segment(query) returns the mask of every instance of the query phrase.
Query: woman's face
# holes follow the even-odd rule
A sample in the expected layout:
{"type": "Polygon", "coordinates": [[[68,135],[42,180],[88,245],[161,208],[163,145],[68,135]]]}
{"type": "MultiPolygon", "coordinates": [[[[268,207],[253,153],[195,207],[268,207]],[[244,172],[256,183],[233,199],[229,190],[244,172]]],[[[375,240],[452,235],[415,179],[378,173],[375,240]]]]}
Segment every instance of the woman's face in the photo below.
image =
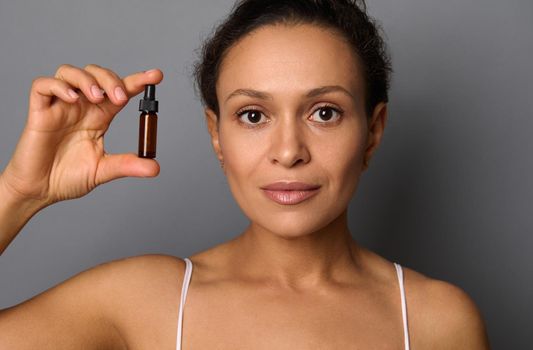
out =
{"type": "Polygon", "coordinates": [[[222,64],[216,88],[220,112],[218,125],[213,111],[206,109],[206,115],[214,149],[219,159],[224,160],[224,170],[231,190],[238,204],[252,223],[254,229],[265,230],[284,237],[294,237],[312,233],[328,225],[345,211],[356,188],[366,162],[379,142],[385,122],[385,104],[378,106],[371,121],[366,119],[364,100],[364,83],[356,58],[348,45],[330,32],[315,26],[307,25],[288,26],[279,25],[261,27],[242,39],[229,50],[222,64]],[[297,181],[321,186],[315,195],[297,204],[280,204],[269,198],[261,188],[277,181],[297,181]],[[335,87],[330,89],[316,90],[324,87],[335,87]]]}

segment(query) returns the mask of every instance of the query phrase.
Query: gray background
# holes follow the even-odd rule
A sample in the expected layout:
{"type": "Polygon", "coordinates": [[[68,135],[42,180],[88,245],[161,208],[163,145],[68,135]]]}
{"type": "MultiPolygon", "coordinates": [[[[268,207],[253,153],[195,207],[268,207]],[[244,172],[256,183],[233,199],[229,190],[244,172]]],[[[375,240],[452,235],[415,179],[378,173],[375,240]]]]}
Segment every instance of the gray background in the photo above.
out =
{"type": "MultiPolygon", "coordinates": [[[[436,278],[446,280],[463,288],[477,302],[487,323],[491,345],[496,349],[519,349],[532,345],[533,297],[532,218],[531,211],[532,187],[533,71],[529,63],[533,54],[533,3],[529,0],[498,1],[492,0],[369,0],[369,12],[383,24],[391,50],[395,72],[392,85],[389,121],[383,141],[350,206],[350,227],[356,240],[389,259],[436,278]]],[[[36,214],[0,258],[0,307],[4,308],[23,301],[96,264],[123,257],[151,253],[169,254],[184,257],[234,237],[248,224],[233,198],[210,145],[200,104],[188,75],[201,41],[230,10],[233,0],[130,1],[0,0],[0,167],[5,168],[26,121],[28,92],[34,77],[53,74],[59,65],[66,62],[80,67],[92,62],[112,69],[122,76],[153,67],[162,68],[166,77],[157,90],[160,101],[158,151],[161,173],[156,179],[122,179],[103,185],[81,199],[59,203],[36,214]]],[[[116,118],[106,135],[106,150],[111,153],[136,152],[138,121],[138,96],[116,118]]]]}

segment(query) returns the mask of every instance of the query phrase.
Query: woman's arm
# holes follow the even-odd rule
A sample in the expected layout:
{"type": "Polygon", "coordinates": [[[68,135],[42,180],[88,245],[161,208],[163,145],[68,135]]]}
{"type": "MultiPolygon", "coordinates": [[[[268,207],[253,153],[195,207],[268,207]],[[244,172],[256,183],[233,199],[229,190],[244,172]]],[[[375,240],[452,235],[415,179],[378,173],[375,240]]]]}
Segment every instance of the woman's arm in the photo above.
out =
{"type": "Polygon", "coordinates": [[[0,174],[0,256],[14,239],[24,226],[43,206],[37,201],[25,199],[20,199],[17,195],[3,180],[2,176],[0,174]]]}
{"type": "Polygon", "coordinates": [[[119,332],[112,305],[116,293],[111,272],[114,268],[112,263],[107,263],[83,272],[24,302],[12,307],[0,311],[0,349],[38,349],[42,350],[77,349],[128,349],[119,332]]]}
{"type": "Polygon", "coordinates": [[[0,349],[20,350],[25,349],[53,350],[72,349],[115,349],[119,350],[137,347],[154,348],[153,344],[165,344],[165,348],[175,346],[175,331],[177,324],[173,322],[177,316],[181,285],[184,277],[185,263],[183,259],[163,254],[148,254],[138,256],[123,258],[101,264],[80,273],[44,292],[22,303],[4,310],[0,310],[0,349]]]}
{"type": "MultiPolygon", "coordinates": [[[[121,154],[109,154],[105,152],[103,138],[113,119],[132,97],[143,91],[146,84],[158,84],[163,78],[162,71],[139,72],[122,79],[115,73],[97,65],[91,64],[82,69],[68,64],[60,66],[53,77],[39,77],[34,80],[30,89],[27,121],[13,155],[0,177],[0,255],[30,219],[40,210],[57,202],[82,197],[101,184],[126,176],[143,177],[157,176],[160,167],[155,160],[139,158],[135,153],[121,154]]],[[[78,349],[127,348],[119,333],[117,303],[133,289],[124,289],[124,280],[117,282],[117,266],[127,266],[131,264],[108,263],[83,272],[21,304],[0,311],[0,349],[78,349]]],[[[0,287],[6,283],[0,278],[0,287]]]]}

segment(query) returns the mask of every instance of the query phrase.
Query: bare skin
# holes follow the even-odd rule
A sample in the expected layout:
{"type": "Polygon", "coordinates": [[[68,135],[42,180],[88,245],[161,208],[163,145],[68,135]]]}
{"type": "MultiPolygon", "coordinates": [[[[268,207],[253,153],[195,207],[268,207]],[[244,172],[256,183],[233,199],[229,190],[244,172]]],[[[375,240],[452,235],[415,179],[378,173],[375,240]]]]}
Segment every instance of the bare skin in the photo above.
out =
{"type": "MultiPolygon", "coordinates": [[[[381,102],[368,119],[364,112],[363,82],[356,59],[347,45],[330,32],[309,25],[262,27],[233,46],[224,60],[217,87],[220,110],[219,120],[212,110],[206,109],[206,120],[215,154],[224,164],[224,172],[236,201],[250,220],[250,226],[234,239],[191,256],[194,267],[184,315],[183,349],[403,349],[403,332],[399,285],[393,263],[353,241],[347,223],[347,206],[357,187],[358,181],[382,139],[387,118],[387,105],[381,102]],[[260,187],[279,180],[293,180],[321,184],[318,195],[292,206],[278,204],[265,197],[260,187]],[[310,89],[331,85],[342,86],[347,92],[333,91],[310,98],[304,96],[310,89]],[[269,99],[242,95],[227,98],[237,89],[254,89],[271,94],[269,99]],[[262,113],[259,122],[246,112],[237,120],[235,113],[251,108],[262,113]],[[330,120],[320,120],[323,109],[331,111],[330,120]],[[327,108],[342,110],[340,114],[327,108]]],[[[175,349],[178,308],[185,265],[181,258],[161,255],[145,255],[106,263],[83,272],[26,302],[0,312],[0,347],[54,349],[94,348],[133,349],[175,349]],[[23,336],[27,329],[32,329],[31,336],[23,336]]],[[[97,151],[87,159],[70,158],[44,164],[26,160],[22,155],[33,150],[40,137],[25,133],[12,160],[0,178],[0,192],[8,199],[0,210],[0,232],[13,233],[39,209],[56,201],[82,196],[92,189],[79,182],[69,187],[62,185],[69,171],[86,164],[83,184],[100,184],[122,176],[156,176],[160,168],[155,161],[127,158],[127,162],[115,163],[99,168],[102,153],[97,151]],[[19,221],[8,224],[3,214],[16,207],[23,212],[19,221]],[[49,180],[37,185],[25,179],[47,176],[49,180]]],[[[411,349],[489,349],[486,330],[478,308],[466,293],[454,285],[427,277],[404,266],[411,349]]],[[[91,70],[91,76],[110,90],[115,85],[124,85],[130,97],[140,93],[143,84],[161,82],[162,72],[133,75],[123,81],[101,68],[91,70]]],[[[59,125],[45,124],[36,111],[50,107],[45,100],[39,104],[30,98],[30,119],[37,128],[58,128],[66,121],[58,119],[59,125]]],[[[125,102],[111,101],[106,105],[112,109],[101,130],[83,140],[100,140],[112,118],[125,102]]],[[[85,77],[82,69],[74,69],[69,83],[74,85],[85,77]]],[[[62,108],[72,108],[76,104],[59,102],[62,108]]],[[[70,140],[63,133],[54,140],[70,140]]]]}

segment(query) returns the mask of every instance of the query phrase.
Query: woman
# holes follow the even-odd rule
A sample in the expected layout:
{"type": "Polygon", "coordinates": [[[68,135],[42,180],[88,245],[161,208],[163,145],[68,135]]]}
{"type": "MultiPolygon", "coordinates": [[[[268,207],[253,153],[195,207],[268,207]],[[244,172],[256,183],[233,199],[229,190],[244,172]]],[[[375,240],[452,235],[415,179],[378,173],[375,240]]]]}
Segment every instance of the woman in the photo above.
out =
{"type": "MultiPolygon", "coordinates": [[[[489,349],[486,332],[479,310],[467,294],[454,285],[428,277],[387,260],[353,241],[347,225],[347,207],[360,178],[381,140],[386,125],[390,64],[376,26],[357,2],[346,0],[246,0],[239,2],[225,22],[205,44],[195,74],[205,107],[205,115],[214,151],[220,161],[234,197],[251,222],[248,228],[234,239],[185,259],[163,255],[144,255],[105,263],[83,272],[29,300],[0,312],[0,348],[78,349],[82,348],[183,349],[489,349]]],[[[80,68],[66,64],[59,67],[54,77],[36,78],[31,88],[27,123],[13,156],[0,178],[0,251],[4,250],[31,217],[40,210],[59,201],[81,197],[103,183],[126,176],[153,177],[159,174],[158,162],[131,154],[111,155],[104,152],[103,137],[114,116],[148,84],[158,84],[164,78],[160,69],[137,73],[122,79],[110,70],[93,64],[80,68]]]]}

